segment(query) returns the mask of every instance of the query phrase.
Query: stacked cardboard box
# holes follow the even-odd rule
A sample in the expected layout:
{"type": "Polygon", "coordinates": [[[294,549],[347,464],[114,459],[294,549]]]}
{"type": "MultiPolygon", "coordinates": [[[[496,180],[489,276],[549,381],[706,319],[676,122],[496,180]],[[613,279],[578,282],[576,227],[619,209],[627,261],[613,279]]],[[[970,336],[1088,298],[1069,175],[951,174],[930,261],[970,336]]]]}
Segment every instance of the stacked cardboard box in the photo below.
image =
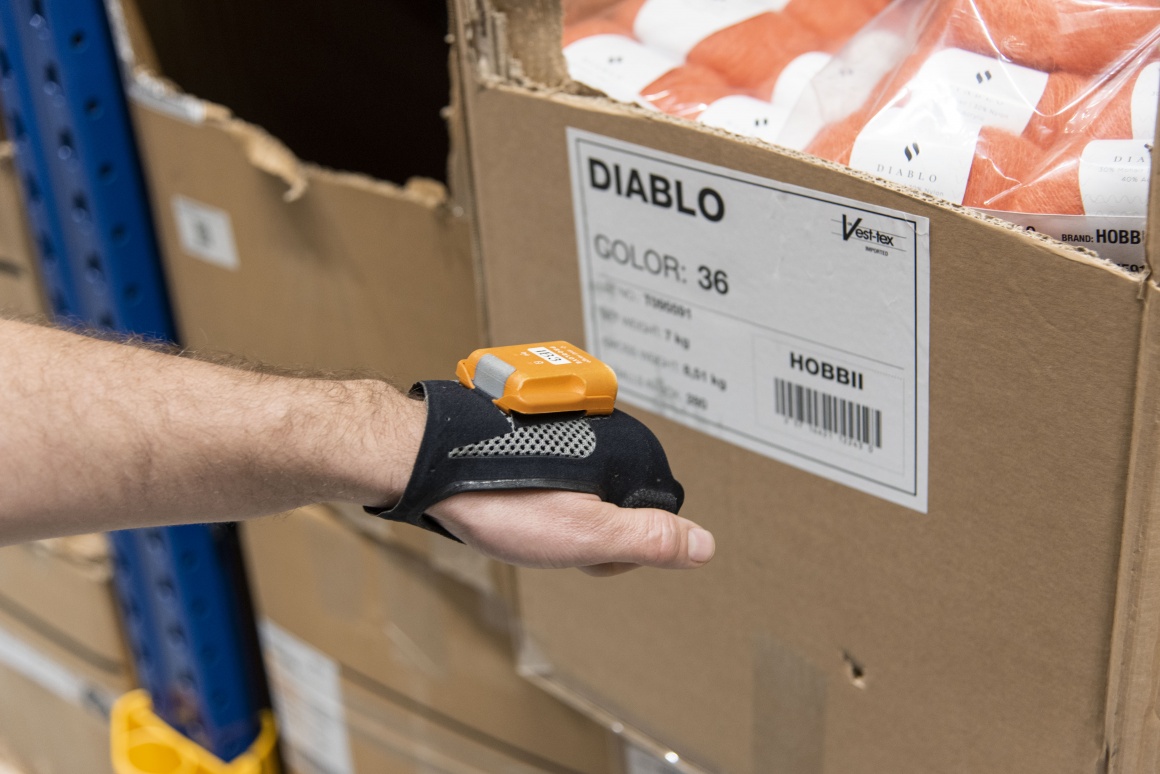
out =
{"type": "MultiPolygon", "coordinates": [[[[119,625],[105,538],[97,534],[0,548],[0,697],[0,751],[25,774],[63,774],[76,771],[109,772],[108,712],[113,698],[133,686],[132,667],[119,625]]],[[[43,313],[44,306],[10,144],[0,144],[0,314],[34,318],[43,313]]]]}
{"type": "Polygon", "coordinates": [[[105,540],[102,535],[87,535],[0,548],[0,685],[0,747],[30,774],[54,774],[75,771],[109,771],[108,715],[113,699],[134,686],[132,664],[120,627],[105,540]]]}
{"type": "MultiPolygon", "coordinates": [[[[290,367],[388,375],[403,387],[420,378],[451,377],[454,363],[481,343],[469,219],[440,183],[419,178],[399,185],[305,163],[262,129],[234,117],[228,109],[188,94],[137,63],[131,105],[179,329],[184,344],[290,367]]],[[[423,771],[614,772],[620,767],[620,745],[604,728],[518,677],[512,645],[510,571],[427,533],[388,525],[357,511],[321,507],[247,526],[244,538],[287,755],[294,770],[337,772],[423,771]]],[[[126,35],[137,51],[151,49],[131,5],[123,6],[126,35]]],[[[312,115],[300,119],[327,124],[334,116],[312,115]]],[[[453,108],[450,125],[453,136],[461,129],[453,108]]],[[[222,54],[207,44],[199,56],[222,54]]]]}
{"type": "Polygon", "coordinates": [[[14,165],[12,144],[4,140],[0,145],[0,312],[10,315],[34,316],[42,312],[44,305],[34,261],[34,254],[25,219],[18,174],[14,165]]]}
{"type": "Polygon", "coordinates": [[[1145,275],[1131,274],[1084,252],[844,168],[584,93],[568,82],[560,56],[558,3],[460,0],[456,6],[488,337],[497,342],[563,338],[582,343],[619,369],[623,402],[657,431],[688,494],[684,513],[716,532],[719,555],[707,569],[686,575],[641,571],[599,583],[571,574],[529,571],[518,574],[526,672],[539,684],[693,769],[741,774],[964,771],[1149,772],[1160,759],[1156,704],[1160,601],[1157,596],[1160,289],[1145,275]],[[803,394],[881,412],[900,423],[876,438],[830,426],[825,407],[807,414],[803,394]],[[855,363],[877,384],[897,385],[874,398],[837,376],[855,363]],[[866,365],[875,344],[899,344],[912,358],[866,365]],[[803,389],[788,396],[776,389],[779,379],[803,389]]]}

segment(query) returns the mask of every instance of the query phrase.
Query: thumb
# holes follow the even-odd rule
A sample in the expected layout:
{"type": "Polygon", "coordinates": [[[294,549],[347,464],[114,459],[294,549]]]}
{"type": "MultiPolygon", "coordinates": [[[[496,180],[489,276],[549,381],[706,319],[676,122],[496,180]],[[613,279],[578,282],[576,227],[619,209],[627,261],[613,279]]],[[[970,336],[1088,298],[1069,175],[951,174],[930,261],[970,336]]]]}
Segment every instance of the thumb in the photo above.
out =
{"type": "Polygon", "coordinates": [[[601,534],[604,543],[609,549],[604,561],[672,569],[688,569],[702,566],[712,558],[715,552],[715,540],[712,534],[691,521],[660,509],[624,509],[613,506],[608,510],[601,534]]]}

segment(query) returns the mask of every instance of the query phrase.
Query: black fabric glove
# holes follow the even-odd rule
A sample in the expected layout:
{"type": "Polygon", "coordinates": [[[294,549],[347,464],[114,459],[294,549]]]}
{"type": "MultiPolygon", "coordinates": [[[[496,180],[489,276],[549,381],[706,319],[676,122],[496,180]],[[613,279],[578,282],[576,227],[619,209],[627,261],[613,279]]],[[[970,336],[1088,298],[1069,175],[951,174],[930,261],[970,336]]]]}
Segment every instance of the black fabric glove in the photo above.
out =
{"type": "Polygon", "coordinates": [[[677,513],[684,499],[683,487],[672,476],[663,448],[650,430],[637,420],[618,410],[607,416],[586,416],[581,412],[536,415],[504,414],[485,393],[465,387],[456,381],[424,381],[413,386],[411,396],[424,398],[427,405],[426,427],[412,475],[399,502],[390,508],[367,507],[366,511],[384,518],[409,523],[457,539],[424,512],[438,502],[462,492],[528,489],[552,489],[589,493],[623,508],[650,507],[677,513]]]}

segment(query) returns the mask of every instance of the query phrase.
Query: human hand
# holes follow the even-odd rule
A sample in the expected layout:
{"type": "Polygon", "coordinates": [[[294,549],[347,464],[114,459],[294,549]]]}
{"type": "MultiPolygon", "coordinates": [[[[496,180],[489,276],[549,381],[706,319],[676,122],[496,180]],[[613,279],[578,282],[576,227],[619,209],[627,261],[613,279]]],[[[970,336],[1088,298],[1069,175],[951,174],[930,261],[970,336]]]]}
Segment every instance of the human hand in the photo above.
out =
{"type": "Polygon", "coordinates": [[[449,532],[482,553],[505,562],[527,567],[546,568],[576,567],[593,576],[615,575],[642,566],[675,569],[693,569],[708,563],[716,549],[712,534],[685,518],[657,509],[624,509],[603,501],[594,495],[555,490],[522,490],[464,493],[448,498],[428,510],[449,532]]]}

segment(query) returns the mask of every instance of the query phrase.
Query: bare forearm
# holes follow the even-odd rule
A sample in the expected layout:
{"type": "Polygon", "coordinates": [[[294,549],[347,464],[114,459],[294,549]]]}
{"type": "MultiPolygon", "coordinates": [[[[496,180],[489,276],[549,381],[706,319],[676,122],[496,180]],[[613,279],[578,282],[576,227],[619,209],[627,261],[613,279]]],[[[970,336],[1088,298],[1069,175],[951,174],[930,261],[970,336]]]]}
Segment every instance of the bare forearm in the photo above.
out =
{"type": "Polygon", "coordinates": [[[325,499],[378,503],[392,500],[406,483],[422,431],[424,408],[381,382],[298,379],[243,371],[0,319],[0,469],[6,471],[0,493],[0,544],[50,535],[189,521],[229,520],[270,513],[325,499]]]}

